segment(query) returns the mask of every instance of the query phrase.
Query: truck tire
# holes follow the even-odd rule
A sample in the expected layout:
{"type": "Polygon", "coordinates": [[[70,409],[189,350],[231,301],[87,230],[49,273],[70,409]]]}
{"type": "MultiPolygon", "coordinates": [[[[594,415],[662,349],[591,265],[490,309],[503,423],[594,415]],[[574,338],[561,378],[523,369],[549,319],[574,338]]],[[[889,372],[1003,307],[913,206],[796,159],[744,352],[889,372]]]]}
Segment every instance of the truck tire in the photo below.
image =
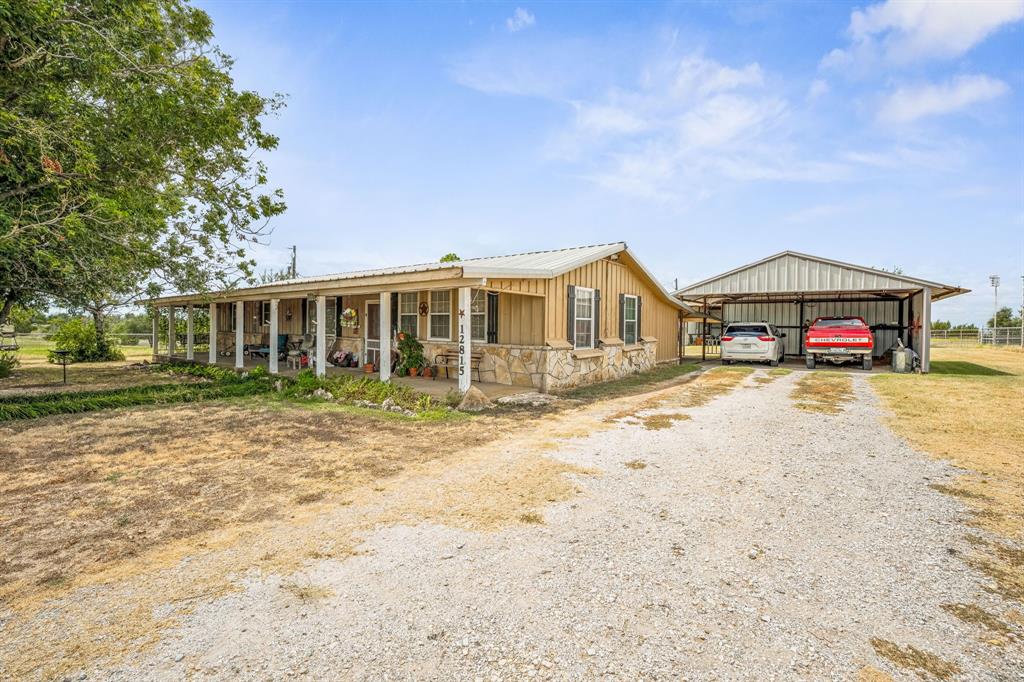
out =
{"type": "Polygon", "coordinates": [[[863,355],[862,364],[862,368],[866,371],[871,371],[873,366],[873,357],[869,354],[863,355]]]}
{"type": "Polygon", "coordinates": [[[809,354],[806,357],[806,365],[807,369],[811,369],[811,370],[815,369],[815,359],[813,355],[809,354]]]}

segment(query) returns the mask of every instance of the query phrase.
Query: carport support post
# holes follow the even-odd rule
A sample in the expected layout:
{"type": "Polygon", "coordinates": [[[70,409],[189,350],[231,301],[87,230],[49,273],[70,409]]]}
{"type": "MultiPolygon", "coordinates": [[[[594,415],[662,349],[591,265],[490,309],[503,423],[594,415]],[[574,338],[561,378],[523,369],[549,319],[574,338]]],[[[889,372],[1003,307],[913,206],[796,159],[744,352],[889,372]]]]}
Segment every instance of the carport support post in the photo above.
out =
{"type": "Polygon", "coordinates": [[[922,308],[920,320],[921,328],[921,346],[920,353],[922,373],[928,373],[930,369],[931,312],[931,289],[927,287],[922,289],[922,308]]]}
{"type": "Polygon", "coordinates": [[[244,301],[238,301],[234,303],[235,327],[235,369],[244,369],[244,301]]]}
{"type": "Polygon", "coordinates": [[[705,298],[704,307],[704,318],[702,321],[702,341],[701,345],[702,349],[702,361],[706,361],[706,352],[709,328],[710,326],[707,319],[708,309],[708,304],[705,298]]]}
{"type": "Polygon", "coordinates": [[[275,375],[278,371],[278,337],[279,333],[278,312],[279,299],[273,298],[270,301],[269,343],[269,372],[275,375]]]}
{"type": "Polygon", "coordinates": [[[175,316],[175,306],[168,306],[168,356],[173,357],[175,350],[175,335],[176,331],[175,316]]]}
{"type": "Polygon", "coordinates": [[[379,371],[379,379],[386,382],[390,380],[392,368],[391,363],[391,292],[380,292],[379,297],[379,371]]]}
{"type": "Polygon", "coordinates": [[[209,306],[209,347],[208,362],[212,365],[216,364],[217,360],[217,321],[217,304],[212,302],[209,306]]]}
{"type": "Polygon", "coordinates": [[[458,372],[458,388],[460,393],[466,393],[471,385],[471,332],[470,328],[471,318],[470,312],[472,299],[470,287],[460,287],[458,291],[458,351],[459,355],[458,372]]]}
{"type": "Polygon", "coordinates": [[[155,363],[158,353],[158,342],[159,324],[160,308],[155,306],[152,309],[152,350],[153,360],[155,363]]]}
{"type": "Polygon", "coordinates": [[[194,361],[194,307],[192,304],[188,304],[186,309],[187,313],[186,342],[186,360],[190,361],[194,361]]]}
{"type": "Polygon", "coordinates": [[[315,346],[316,358],[316,367],[315,372],[317,376],[322,377],[326,375],[326,328],[327,324],[325,319],[326,315],[326,296],[319,294],[316,298],[316,342],[315,346]]]}

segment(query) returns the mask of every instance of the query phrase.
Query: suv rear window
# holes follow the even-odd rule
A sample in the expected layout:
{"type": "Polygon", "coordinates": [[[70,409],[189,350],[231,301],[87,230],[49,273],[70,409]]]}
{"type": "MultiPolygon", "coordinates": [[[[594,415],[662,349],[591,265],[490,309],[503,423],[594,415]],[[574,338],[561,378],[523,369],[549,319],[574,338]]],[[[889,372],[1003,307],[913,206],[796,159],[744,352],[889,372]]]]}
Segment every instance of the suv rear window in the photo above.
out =
{"type": "Polygon", "coordinates": [[[765,325],[730,325],[727,329],[724,335],[729,336],[756,336],[767,335],[767,330],[765,325]]]}
{"type": "Polygon", "coordinates": [[[812,325],[816,327],[827,328],[856,327],[861,327],[865,325],[860,319],[821,319],[812,325]]]}

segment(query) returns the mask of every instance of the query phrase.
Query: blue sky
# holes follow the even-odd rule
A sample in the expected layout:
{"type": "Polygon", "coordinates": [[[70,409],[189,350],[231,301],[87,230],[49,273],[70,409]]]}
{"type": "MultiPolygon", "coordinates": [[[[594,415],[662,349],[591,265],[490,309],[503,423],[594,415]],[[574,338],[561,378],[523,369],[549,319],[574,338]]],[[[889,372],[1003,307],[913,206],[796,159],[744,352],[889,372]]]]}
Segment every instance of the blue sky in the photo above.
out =
{"type": "Polygon", "coordinates": [[[282,267],[290,244],[297,244],[301,275],[435,260],[449,250],[470,257],[624,240],[665,285],[689,283],[788,248],[880,268],[900,265],[908,274],[972,288],[976,293],[936,304],[936,317],[981,323],[991,313],[990,273],[1001,274],[1000,302],[1020,306],[1024,234],[1024,0],[985,2],[964,3],[454,3],[198,2],[214,19],[218,45],[235,57],[234,76],[241,87],[288,94],[288,107],[267,126],[281,138],[280,148],[267,156],[272,182],[284,189],[289,211],[275,222],[271,244],[254,250],[262,267],[282,267]]]}

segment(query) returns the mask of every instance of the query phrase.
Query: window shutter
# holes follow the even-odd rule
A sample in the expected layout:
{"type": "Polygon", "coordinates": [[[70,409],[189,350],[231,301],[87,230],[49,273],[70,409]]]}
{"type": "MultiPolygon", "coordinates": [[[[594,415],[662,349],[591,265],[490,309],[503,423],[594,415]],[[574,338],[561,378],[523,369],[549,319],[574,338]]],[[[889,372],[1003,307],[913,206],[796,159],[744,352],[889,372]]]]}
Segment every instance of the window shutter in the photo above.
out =
{"type": "Polygon", "coordinates": [[[575,291],[575,286],[569,285],[567,288],[568,292],[567,309],[567,338],[570,344],[575,345],[575,304],[576,300],[575,291]]]}
{"type": "Polygon", "coordinates": [[[496,292],[487,292],[487,318],[486,337],[487,343],[498,343],[498,306],[499,294],[496,292]]]}
{"type": "Polygon", "coordinates": [[[636,330],[637,342],[639,343],[642,338],[641,328],[642,312],[642,297],[638,295],[636,301],[636,330]]]}
{"type": "Polygon", "coordinates": [[[392,338],[396,334],[398,327],[398,313],[399,309],[398,302],[398,293],[390,293],[390,314],[391,330],[392,338]]]}
{"type": "Polygon", "coordinates": [[[618,310],[618,336],[620,340],[625,341],[625,294],[619,293],[618,310]]]}
{"type": "Polygon", "coordinates": [[[302,334],[309,334],[308,311],[308,301],[305,299],[303,299],[301,304],[302,314],[302,334]]]}
{"type": "Polygon", "coordinates": [[[336,297],[335,306],[335,314],[334,316],[335,336],[341,337],[342,331],[340,321],[340,317],[341,313],[344,309],[343,302],[343,297],[336,297]]]}
{"type": "Polygon", "coordinates": [[[592,347],[596,349],[600,346],[601,330],[600,320],[601,304],[601,295],[599,289],[594,289],[593,298],[593,320],[592,343],[592,347]]]}

